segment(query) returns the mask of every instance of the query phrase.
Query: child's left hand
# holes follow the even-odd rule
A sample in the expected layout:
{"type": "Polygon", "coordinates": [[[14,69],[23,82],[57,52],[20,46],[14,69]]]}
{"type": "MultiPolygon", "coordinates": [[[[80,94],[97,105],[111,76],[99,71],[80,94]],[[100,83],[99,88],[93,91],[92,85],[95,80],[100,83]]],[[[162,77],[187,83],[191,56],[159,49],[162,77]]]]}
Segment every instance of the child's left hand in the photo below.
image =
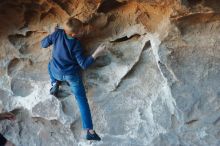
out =
{"type": "Polygon", "coordinates": [[[95,51],[92,56],[95,58],[96,58],[102,55],[106,50],[106,45],[104,44],[100,44],[102,45],[99,45],[97,49],[95,51]]]}
{"type": "Polygon", "coordinates": [[[15,120],[16,118],[16,117],[13,113],[7,112],[3,113],[0,113],[0,120],[7,120],[5,119],[10,120],[15,120]]]}

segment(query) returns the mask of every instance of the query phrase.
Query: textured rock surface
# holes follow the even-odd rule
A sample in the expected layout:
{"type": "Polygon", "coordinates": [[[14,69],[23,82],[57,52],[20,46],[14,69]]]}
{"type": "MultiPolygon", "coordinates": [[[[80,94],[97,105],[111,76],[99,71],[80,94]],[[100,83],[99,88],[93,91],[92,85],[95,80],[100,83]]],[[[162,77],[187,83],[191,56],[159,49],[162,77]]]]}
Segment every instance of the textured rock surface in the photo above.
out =
{"type": "Polygon", "coordinates": [[[16,122],[1,121],[1,131],[6,137],[19,146],[73,146],[77,145],[82,146],[90,145],[99,146],[177,146],[181,145],[186,146],[216,146],[220,145],[220,38],[220,2],[216,0],[198,0],[194,1],[186,0],[76,0],[1,0],[0,5],[0,16],[1,20],[0,27],[0,98],[2,111],[11,111],[16,114],[17,118],[16,122]],[[89,24],[93,25],[98,30],[88,33],[83,40],[87,53],[91,53],[100,43],[108,43],[108,52],[97,60],[84,74],[88,98],[91,108],[95,128],[102,137],[102,142],[88,142],[82,139],[81,125],[79,111],[74,98],[70,93],[69,87],[65,84],[62,85],[60,98],[53,97],[48,93],[50,86],[47,65],[52,49],[41,49],[39,43],[42,38],[53,31],[56,24],[60,24],[70,16],[74,16],[89,24]]]}

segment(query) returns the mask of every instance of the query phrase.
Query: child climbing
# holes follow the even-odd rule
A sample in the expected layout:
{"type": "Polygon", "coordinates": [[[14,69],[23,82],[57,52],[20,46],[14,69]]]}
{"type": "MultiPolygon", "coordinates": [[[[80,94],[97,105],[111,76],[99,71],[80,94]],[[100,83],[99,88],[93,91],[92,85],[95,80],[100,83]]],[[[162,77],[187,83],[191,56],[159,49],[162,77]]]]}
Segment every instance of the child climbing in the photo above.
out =
{"type": "Polygon", "coordinates": [[[83,129],[86,130],[86,140],[101,140],[97,133],[93,130],[93,126],[91,114],[84,87],[83,80],[82,82],[81,68],[84,69],[88,68],[95,60],[99,56],[103,53],[105,49],[105,45],[100,45],[95,51],[92,55],[87,57],[83,55],[83,50],[79,40],[76,38],[83,33],[84,30],[83,23],[79,20],[75,18],[71,17],[64,23],[64,29],[56,29],[55,32],[45,37],[41,42],[41,47],[46,48],[53,44],[52,58],[48,65],[48,70],[50,77],[52,86],[50,90],[50,94],[57,96],[59,88],[60,81],[67,81],[70,86],[72,93],[74,94],[80,110],[81,117],[83,129]]]}

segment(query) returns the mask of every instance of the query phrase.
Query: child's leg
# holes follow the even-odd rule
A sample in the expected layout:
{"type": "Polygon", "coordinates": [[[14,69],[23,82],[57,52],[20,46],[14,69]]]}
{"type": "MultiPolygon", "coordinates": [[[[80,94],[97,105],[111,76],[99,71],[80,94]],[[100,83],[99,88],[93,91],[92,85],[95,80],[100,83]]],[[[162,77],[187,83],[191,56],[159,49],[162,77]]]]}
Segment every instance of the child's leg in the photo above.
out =
{"type": "MultiPolygon", "coordinates": [[[[50,94],[56,96],[57,97],[59,89],[60,81],[56,79],[53,75],[50,67],[50,62],[48,65],[48,70],[51,81],[51,85],[52,87],[50,89],[50,94]]],[[[58,79],[61,78],[60,76],[58,79]]]]}
{"type": "Polygon", "coordinates": [[[54,84],[58,81],[53,77],[50,67],[50,61],[48,64],[48,72],[50,77],[51,83],[52,86],[54,84]]]}
{"type": "Polygon", "coordinates": [[[83,129],[93,129],[93,126],[91,114],[89,106],[86,95],[84,86],[82,80],[80,76],[69,76],[68,78],[67,76],[67,81],[70,85],[70,87],[73,93],[74,94],[78,104],[80,111],[82,123],[83,129]]]}

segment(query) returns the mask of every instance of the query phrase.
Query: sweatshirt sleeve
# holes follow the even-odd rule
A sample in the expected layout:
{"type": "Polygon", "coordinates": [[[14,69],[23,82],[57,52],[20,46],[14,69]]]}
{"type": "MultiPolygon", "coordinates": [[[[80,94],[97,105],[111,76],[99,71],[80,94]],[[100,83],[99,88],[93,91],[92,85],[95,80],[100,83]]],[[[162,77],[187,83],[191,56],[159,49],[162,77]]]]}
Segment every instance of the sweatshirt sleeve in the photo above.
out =
{"type": "Polygon", "coordinates": [[[58,34],[58,30],[56,30],[56,31],[49,35],[44,38],[41,42],[41,48],[46,48],[53,44],[54,44],[54,43],[56,39],[58,34]]]}
{"type": "Polygon", "coordinates": [[[91,55],[89,56],[84,56],[83,51],[83,49],[80,43],[81,42],[77,42],[76,46],[73,48],[73,54],[74,54],[77,61],[81,68],[84,69],[88,68],[94,61],[94,59],[91,55]]]}

